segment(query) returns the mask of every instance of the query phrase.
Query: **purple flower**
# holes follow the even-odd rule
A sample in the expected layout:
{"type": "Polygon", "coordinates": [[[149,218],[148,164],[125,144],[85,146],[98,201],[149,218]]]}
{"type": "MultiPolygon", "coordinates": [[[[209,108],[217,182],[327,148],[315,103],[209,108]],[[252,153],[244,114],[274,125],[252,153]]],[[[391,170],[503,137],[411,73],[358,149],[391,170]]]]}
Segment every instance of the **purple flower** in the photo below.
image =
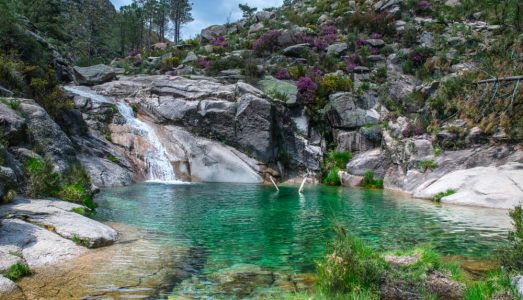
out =
{"type": "Polygon", "coordinates": [[[332,43],[336,41],[337,39],[337,35],[335,34],[328,34],[330,35],[326,35],[324,38],[328,43],[332,43]]]}
{"type": "Polygon", "coordinates": [[[311,68],[308,73],[307,76],[313,80],[319,82],[324,75],[325,75],[325,72],[315,66],[311,68]]]}
{"type": "Polygon", "coordinates": [[[426,133],[426,132],[425,128],[421,125],[419,125],[416,127],[415,134],[418,135],[422,135],[426,133]]]}
{"type": "Polygon", "coordinates": [[[318,88],[318,85],[311,77],[307,76],[306,77],[302,77],[298,80],[297,85],[298,93],[299,95],[303,100],[306,104],[310,104],[314,101],[316,92],[318,88]]]}
{"type": "Polygon", "coordinates": [[[134,63],[135,66],[141,66],[143,62],[142,62],[141,58],[137,57],[136,56],[134,63]]]}
{"type": "Polygon", "coordinates": [[[402,131],[402,132],[403,137],[410,137],[412,134],[413,128],[412,130],[412,125],[409,123],[402,131]]]}
{"type": "Polygon", "coordinates": [[[196,61],[196,65],[204,69],[208,69],[212,67],[214,65],[214,61],[208,59],[203,57],[199,57],[196,61]]]}
{"type": "Polygon", "coordinates": [[[337,31],[337,27],[333,24],[328,25],[324,26],[323,26],[320,31],[320,35],[325,36],[333,34],[336,35],[337,31]]]}
{"type": "Polygon", "coordinates": [[[360,49],[361,47],[366,45],[368,44],[366,40],[359,37],[356,40],[355,46],[356,50],[360,49]]]}
{"type": "Polygon", "coordinates": [[[373,55],[375,55],[379,54],[379,50],[375,47],[371,46],[369,46],[369,52],[373,55]]]}
{"type": "Polygon", "coordinates": [[[425,0],[422,0],[417,3],[416,12],[417,13],[421,15],[427,15],[431,13],[432,11],[432,5],[429,1],[425,0]]]}
{"type": "Polygon", "coordinates": [[[136,49],[134,49],[129,52],[129,57],[135,57],[139,55],[140,54],[138,50],[136,49]]]}
{"type": "Polygon", "coordinates": [[[218,47],[224,47],[224,48],[228,46],[228,43],[225,37],[223,36],[219,36],[213,39],[212,45],[218,47]]]}
{"type": "Polygon", "coordinates": [[[178,74],[176,70],[174,70],[168,73],[170,74],[167,75],[173,76],[177,76],[178,74]]]}
{"type": "Polygon", "coordinates": [[[279,69],[274,75],[274,77],[280,80],[287,80],[291,78],[291,77],[289,73],[286,69],[279,69]]]}
{"type": "Polygon", "coordinates": [[[320,51],[322,51],[326,49],[328,45],[328,44],[325,40],[319,39],[314,39],[313,44],[314,47],[320,51]]]}
{"type": "Polygon", "coordinates": [[[254,42],[253,46],[253,50],[259,55],[261,55],[268,52],[274,52],[278,47],[278,39],[281,35],[281,33],[282,32],[273,30],[264,34],[254,42]]]}

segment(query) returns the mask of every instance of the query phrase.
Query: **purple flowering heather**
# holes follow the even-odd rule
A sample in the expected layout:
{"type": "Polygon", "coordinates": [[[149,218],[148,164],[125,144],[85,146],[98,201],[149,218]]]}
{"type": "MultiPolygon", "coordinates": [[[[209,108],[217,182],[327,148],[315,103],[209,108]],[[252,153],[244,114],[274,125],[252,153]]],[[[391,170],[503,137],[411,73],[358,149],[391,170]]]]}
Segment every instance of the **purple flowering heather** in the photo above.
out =
{"type": "Polygon", "coordinates": [[[297,85],[298,93],[305,103],[308,104],[312,103],[314,101],[316,92],[318,88],[318,85],[311,77],[307,76],[306,77],[302,77],[298,80],[297,85]]]}
{"type": "Polygon", "coordinates": [[[417,3],[416,12],[417,13],[421,15],[427,15],[431,13],[432,11],[432,5],[429,1],[425,0],[422,0],[417,3]]]}
{"type": "Polygon", "coordinates": [[[328,43],[332,43],[336,41],[337,39],[337,35],[335,34],[328,34],[330,35],[326,35],[324,38],[328,43]]]}
{"type": "Polygon", "coordinates": [[[291,77],[288,71],[289,70],[283,69],[279,69],[274,75],[274,77],[280,80],[287,80],[291,79],[291,77]]]}
{"type": "Polygon", "coordinates": [[[264,34],[254,42],[253,46],[253,50],[259,55],[263,54],[267,52],[274,52],[278,47],[278,39],[281,35],[280,31],[273,30],[264,34]]]}
{"type": "Polygon", "coordinates": [[[369,46],[369,51],[372,55],[376,55],[380,53],[379,52],[378,48],[371,46],[369,46]]]}
{"type": "Polygon", "coordinates": [[[425,128],[421,125],[419,125],[416,127],[415,134],[418,135],[422,135],[426,133],[426,132],[425,128]]]}
{"type": "Polygon", "coordinates": [[[141,53],[136,49],[134,49],[129,52],[129,57],[135,57],[139,55],[141,53]]]}
{"type": "Polygon", "coordinates": [[[206,58],[201,57],[197,59],[195,63],[196,63],[196,65],[204,69],[208,69],[212,67],[214,65],[214,61],[210,60],[206,58]]]}
{"type": "Polygon", "coordinates": [[[218,47],[227,47],[228,45],[228,43],[225,37],[223,36],[219,36],[213,39],[212,45],[218,47]]]}
{"type": "Polygon", "coordinates": [[[178,74],[176,70],[174,70],[168,73],[170,74],[167,75],[173,76],[177,76],[178,74]]]}
{"type": "Polygon", "coordinates": [[[326,49],[328,45],[328,44],[325,40],[319,39],[314,39],[313,43],[313,47],[314,47],[320,51],[322,51],[326,49]]]}
{"type": "Polygon", "coordinates": [[[325,74],[325,72],[315,66],[311,68],[306,76],[318,82],[322,80],[321,79],[325,74]]]}
{"type": "Polygon", "coordinates": [[[337,31],[337,27],[335,25],[331,24],[329,25],[323,26],[320,31],[320,35],[325,36],[333,34],[336,35],[337,31]]]}
{"type": "Polygon", "coordinates": [[[356,40],[355,45],[356,50],[360,49],[361,47],[366,45],[368,44],[366,40],[362,38],[358,37],[356,40]]]}

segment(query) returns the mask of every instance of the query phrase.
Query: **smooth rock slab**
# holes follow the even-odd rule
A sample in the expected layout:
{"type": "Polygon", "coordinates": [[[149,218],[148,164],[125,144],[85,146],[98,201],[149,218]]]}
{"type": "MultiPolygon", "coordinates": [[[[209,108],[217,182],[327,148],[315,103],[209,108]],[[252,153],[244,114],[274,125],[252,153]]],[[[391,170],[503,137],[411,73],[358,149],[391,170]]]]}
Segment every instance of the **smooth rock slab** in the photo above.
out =
{"type": "Polygon", "coordinates": [[[18,199],[12,204],[0,207],[0,215],[8,215],[25,220],[33,224],[45,227],[50,228],[60,236],[67,239],[78,238],[85,242],[87,247],[94,248],[111,244],[116,241],[118,234],[115,230],[103,224],[73,212],[72,209],[77,208],[81,208],[82,206],[75,204],[61,201],[18,199]]]}
{"type": "Polygon", "coordinates": [[[458,191],[454,194],[443,198],[441,201],[445,203],[486,207],[504,209],[510,209],[523,203],[523,164],[514,162],[508,163],[500,167],[478,167],[469,169],[453,171],[438,179],[428,186],[424,186],[414,192],[414,196],[420,198],[431,198],[438,193],[453,189],[458,191]]]}
{"type": "Polygon", "coordinates": [[[20,220],[12,219],[5,219],[1,221],[0,234],[0,251],[5,253],[16,252],[22,254],[23,258],[30,268],[41,267],[47,265],[59,263],[81,255],[87,250],[85,248],[78,246],[72,241],[65,239],[50,231],[29,223],[20,220]]]}

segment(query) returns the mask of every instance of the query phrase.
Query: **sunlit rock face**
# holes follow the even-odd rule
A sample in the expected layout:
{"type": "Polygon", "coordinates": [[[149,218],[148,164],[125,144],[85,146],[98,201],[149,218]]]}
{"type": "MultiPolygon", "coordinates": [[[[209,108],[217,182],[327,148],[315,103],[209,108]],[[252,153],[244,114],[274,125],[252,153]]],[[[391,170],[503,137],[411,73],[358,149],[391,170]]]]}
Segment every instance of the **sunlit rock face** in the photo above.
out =
{"type": "Polygon", "coordinates": [[[65,88],[75,97],[75,105],[81,112],[91,135],[106,146],[103,163],[87,164],[92,177],[97,178],[96,183],[102,186],[108,181],[104,174],[112,172],[105,167],[114,163],[118,180],[108,183],[116,185],[124,180],[121,168],[129,170],[133,181],[155,180],[162,181],[236,182],[247,183],[262,183],[269,174],[276,176],[281,175],[275,169],[282,153],[286,153],[290,159],[289,165],[294,169],[315,171],[319,170],[322,155],[321,140],[312,141],[307,138],[307,127],[298,132],[293,125],[293,120],[287,108],[269,101],[263,92],[245,83],[223,84],[211,78],[201,77],[191,79],[159,75],[122,77],[118,80],[89,88],[70,86],[65,88]]]}

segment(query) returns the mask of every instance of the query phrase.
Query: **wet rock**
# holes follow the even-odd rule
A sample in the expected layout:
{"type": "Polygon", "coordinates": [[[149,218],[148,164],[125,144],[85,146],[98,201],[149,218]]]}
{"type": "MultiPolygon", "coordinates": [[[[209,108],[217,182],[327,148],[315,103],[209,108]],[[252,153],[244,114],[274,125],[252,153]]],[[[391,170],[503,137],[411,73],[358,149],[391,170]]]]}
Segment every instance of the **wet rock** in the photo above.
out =
{"type": "Polygon", "coordinates": [[[104,83],[112,80],[116,78],[116,75],[112,67],[105,65],[101,64],[97,65],[88,67],[77,67],[79,66],[74,67],[75,75],[77,80],[80,85],[95,85],[104,83]]]}
{"type": "Polygon", "coordinates": [[[245,297],[251,295],[255,288],[271,286],[275,280],[275,275],[270,271],[265,270],[261,267],[255,265],[243,264],[238,264],[231,267],[210,275],[209,278],[217,282],[219,290],[228,295],[239,297],[245,297]]]}
{"type": "Polygon", "coordinates": [[[338,174],[339,178],[340,178],[341,184],[342,186],[351,187],[355,187],[360,186],[361,182],[362,182],[363,178],[362,176],[353,175],[348,173],[344,171],[340,171],[338,174]]]}
{"type": "Polygon", "coordinates": [[[443,299],[455,300],[462,299],[464,294],[465,286],[448,278],[449,276],[436,272],[435,272],[428,275],[425,283],[427,291],[436,295],[443,299]]]}

